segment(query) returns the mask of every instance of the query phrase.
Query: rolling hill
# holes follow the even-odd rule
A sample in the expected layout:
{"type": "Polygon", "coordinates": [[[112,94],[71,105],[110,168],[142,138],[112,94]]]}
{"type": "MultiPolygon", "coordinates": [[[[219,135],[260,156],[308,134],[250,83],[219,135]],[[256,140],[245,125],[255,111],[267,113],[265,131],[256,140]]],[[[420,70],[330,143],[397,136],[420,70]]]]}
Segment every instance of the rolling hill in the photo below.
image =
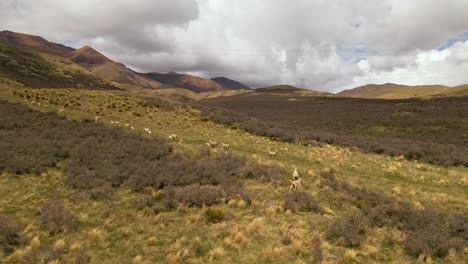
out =
{"type": "Polygon", "coordinates": [[[190,90],[197,93],[206,92],[210,92],[225,91],[225,88],[219,84],[209,79],[204,78],[190,75],[186,74],[181,74],[173,72],[165,73],[149,72],[151,73],[144,73],[143,76],[150,78],[158,82],[165,84],[169,86],[183,88],[190,90]]]}
{"type": "Polygon", "coordinates": [[[106,81],[99,78],[92,73],[81,67],[62,57],[33,50],[12,45],[0,44],[0,78],[14,81],[30,87],[71,88],[113,89],[117,89],[117,87],[106,81]]]}
{"type": "Polygon", "coordinates": [[[453,91],[455,93],[451,95],[455,95],[468,88],[467,86],[450,87],[441,85],[426,85],[412,86],[402,85],[390,83],[389,83],[379,85],[377,84],[371,84],[347,90],[342,91],[337,94],[339,96],[361,98],[388,99],[402,99],[416,97],[424,97],[437,95],[442,96],[450,96],[453,91]]]}
{"type": "Polygon", "coordinates": [[[251,88],[237,81],[224,77],[217,77],[210,79],[223,87],[229,90],[240,90],[244,89],[246,90],[250,90],[251,88]]]}
{"type": "Polygon", "coordinates": [[[32,50],[65,58],[79,65],[93,73],[96,76],[108,81],[112,82],[125,88],[134,87],[155,89],[161,86],[161,84],[153,80],[147,78],[126,67],[122,64],[111,60],[91,47],[87,46],[78,49],[74,49],[66,46],[48,41],[41,37],[18,33],[10,31],[2,31],[0,34],[0,42],[9,45],[13,45],[32,50]]]}

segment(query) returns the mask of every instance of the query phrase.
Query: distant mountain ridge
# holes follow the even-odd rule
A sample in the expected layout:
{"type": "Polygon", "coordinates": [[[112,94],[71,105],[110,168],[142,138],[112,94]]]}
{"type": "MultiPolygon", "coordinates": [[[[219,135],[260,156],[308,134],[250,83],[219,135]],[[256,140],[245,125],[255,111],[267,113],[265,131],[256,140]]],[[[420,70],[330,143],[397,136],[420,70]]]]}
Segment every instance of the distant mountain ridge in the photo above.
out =
{"type": "Polygon", "coordinates": [[[448,96],[452,93],[455,95],[462,95],[468,91],[468,85],[464,85],[452,87],[441,85],[423,85],[413,86],[388,83],[383,84],[370,84],[339,92],[337,95],[340,96],[360,98],[379,99],[401,99],[417,97],[438,96],[448,96]]]}
{"type": "Polygon", "coordinates": [[[262,88],[258,88],[253,90],[255,94],[262,93],[283,95],[314,96],[334,96],[334,93],[324,92],[300,88],[290,85],[273,85],[275,86],[271,86],[262,88]]]}
{"type": "Polygon", "coordinates": [[[209,79],[186,74],[170,73],[139,73],[128,68],[123,64],[112,60],[89,46],[85,46],[78,49],[67,47],[61,44],[50,42],[39,36],[35,36],[9,31],[0,31],[0,43],[4,43],[34,50],[66,58],[88,70],[97,76],[103,79],[119,85],[127,89],[136,87],[141,88],[157,89],[174,87],[187,89],[194,92],[217,92],[231,90],[246,89],[250,88],[236,81],[221,77],[221,84],[209,79]]]}
{"type": "Polygon", "coordinates": [[[229,90],[239,90],[243,89],[248,90],[252,89],[252,88],[237,81],[224,77],[214,77],[216,78],[211,78],[211,80],[217,83],[223,87],[229,90]]]}
{"type": "Polygon", "coordinates": [[[152,79],[159,82],[170,86],[184,88],[193,91],[197,93],[204,92],[210,92],[225,91],[226,89],[217,83],[209,79],[204,78],[190,75],[186,74],[181,74],[173,72],[165,73],[150,72],[142,74],[144,76],[152,79]]]}

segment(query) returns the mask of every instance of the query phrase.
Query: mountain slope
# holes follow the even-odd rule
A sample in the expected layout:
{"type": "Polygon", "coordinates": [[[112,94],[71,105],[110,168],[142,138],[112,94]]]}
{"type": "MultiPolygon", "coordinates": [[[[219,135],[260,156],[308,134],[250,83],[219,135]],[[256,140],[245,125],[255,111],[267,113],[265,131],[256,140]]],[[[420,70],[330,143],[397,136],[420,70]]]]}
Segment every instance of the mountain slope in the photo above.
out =
{"type": "Polygon", "coordinates": [[[170,86],[188,89],[197,93],[204,92],[224,91],[227,90],[217,83],[209,79],[204,78],[190,75],[186,74],[182,74],[171,72],[165,74],[163,73],[151,72],[149,73],[145,73],[142,75],[159,82],[170,86]]]}
{"type": "Polygon", "coordinates": [[[153,80],[147,78],[126,67],[123,64],[115,62],[111,60],[91,47],[87,46],[77,49],[70,48],[63,45],[50,42],[39,36],[35,36],[9,31],[2,31],[0,34],[0,43],[4,43],[8,45],[13,45],[33,50],[66,58],[88,70],[98,77],[108,81],[113,82],[125,88],[134,88],[134,87],[155,89],[161,86],[161,84],[153,80]]]}
{"type": "Polygon", "coordinates": [[[441,95],[443,94],[448,95],[452,92],[465,89],[462,87],[456,88],[452,88],[447,86],[439,85],[427,85],[411,86],[388,83],[380,85],[376,84],[371,84],[363,86],[358,87],[353,89],[341,91],[337,95],[346,97],[365,98],[395,99],[400,99],[416,97],[420,97],[437,95],[441,95]]]}
{"type": "Polygon", "coordinates": [[[243,89],[250,90],[251,88],[237,81],[224,77],[217,77],[210,79],[223,87],[229,90],[239,90],[243,89]]]}
{"type": "Polygon", "coordinates": [[[68,47],[61,44],[50,42],[39,36],[36,36],[25,34],[5,30],[0,32],[0,43],[5,43],[32,49],[51,54],[60,56],[65,57],[75,49],[68,47]]]}
{"type": "Polygon", "coordinates": [[[69,88],[82,88],[105,89],[118,89],[115,86],[99,78],[90,72],[75,64],[66,58],[16,46],[3,44],[0,43],[0,77],[12,80],[27,86],[34,87],[69,88]]]}
{"type": "Polygon", "coordinates": [[[162,85],[160,83],[140,75],[122,64],[111,60],[91,47],[89,46],[85,46],[70,53],[69,58],[74,62],[82,66],[101,78],[112,82],[120,84],[153,89],[158,88],[162,85]]]}

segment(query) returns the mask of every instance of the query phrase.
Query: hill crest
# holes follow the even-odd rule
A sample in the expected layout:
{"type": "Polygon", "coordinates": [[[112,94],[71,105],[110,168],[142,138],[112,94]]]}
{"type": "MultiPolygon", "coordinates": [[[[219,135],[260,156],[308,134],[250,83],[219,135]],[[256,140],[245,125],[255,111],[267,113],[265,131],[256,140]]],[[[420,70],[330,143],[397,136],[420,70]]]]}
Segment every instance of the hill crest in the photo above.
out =
{"type": "Polygon", "coordinates": [[[216,78],[211,78],[211,80],[217,83],[223,87],[229,90],[240,90],[244,89],[247,90],[251,90],[252,88],[240,82],[230,79],[226,77],[214,77],[216,78]]]}
{"type": "Polygon", "coordinates": [[[452,92],[466,89],[467,87],[464,86],[452,87],[441,85],[416,85],[418,86],[403,85],[391,83],[386,83],[384,84],[370,84],[342,91],[336,94],[340,96],[359,98],[389,99],[399,99],[419,97],[423,97],[448,94],[452,92]]]}
{"type": "Polygon", "coordinates": [[[217,83],[211,80],[202,77],[194,76],[186,74],[181,74],[174,72],[164,73],[152,72],[141,74],[144,76],[152,79],[158,82],[165,84],[169,86],[183,88],[190,90],[197,93],[206,92],[213,92],[223,91],[228,90],[217,83]]]}

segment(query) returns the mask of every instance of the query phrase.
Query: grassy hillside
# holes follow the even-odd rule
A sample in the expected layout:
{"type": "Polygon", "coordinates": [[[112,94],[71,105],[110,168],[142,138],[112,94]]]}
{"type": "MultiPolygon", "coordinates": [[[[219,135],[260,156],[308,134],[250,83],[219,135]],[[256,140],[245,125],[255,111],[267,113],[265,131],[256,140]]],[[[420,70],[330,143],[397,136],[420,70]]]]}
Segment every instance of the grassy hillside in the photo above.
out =
{"type": "Polygon", "coordinates": [[[103,80],[68,60],[61,57],[40,52],[11,45],[0,44],[0,77],[7,78],[26,86],[35,87],[68,87],[79,88],[102,89],[115,89],[118,88],[103,80]]]}
{"type": "Polygon", "coordinates": [[[282,94],[269,94],[263,93],[261,97],[252,93],[227,98],[223,97],[196,102],[197,106],[205,110],[204,114],[208,117],[219,122],[244,129],[252,133],[269,136],[287,141],[300,141],[310,144],[328,143],[360,148],[366,151],[389,154],[394,156],[403,155],[410,159],[418,159],[439,164],[468,166],[468,142],[466,132],[468,128],[466,119],[468,111],[468,97],[440,98],[428,100],[412,99],[401,100],[359,99],[332,97],[294,97],[282,94]]]}
{"type": "Polygon", "coordinates": [[[348,90],[341,91],[336,95],[340,96],[360,98],[389,99],[399,99],[419,97],[426,97],[430,96],[439,95],[454,96],[458,91],[467,89],[464,87],[451,87],[440,85],[427,85],[411,86],[388,83],[380,85],[372,84],[363,86],[348,90]]]}
{"type": "MultiPolygon", "coordinates": [[[[64,143],[71,147],[83,145],[64,160],[58,160],[53,167],[43,166],[40,174],[2,172],[0,179],[0,192],[5,196],[0,202],[0,225],[11,240],[0,247],[9,247],[0,256],[0,260],[18,260],[35,264],[39,258],[57,259],[61,262],[99,263],[307,263],[415,263],[418,259],[439,263],[462,263],[467,261],[467,183],[468,169],[460,167],[441,167],[404,159],[364,153],[328,145],[317,147],[275,141],[205,121],[195,109],[181,106],[170,108],[156,106],[147,101],[100,91],[33,89],[16,89],[9,86],[1,86],[0,97],[9,101],[24,104],[36,111],[52,111],[72,120],[85,120],[83,124],[61,119],[49,123],[63,123],[70,127],[97,127],[110,137],[101,137],[95,151],[99,159],[87,155],[94,145],[81,141],[64,143]],[[133,189],[131,182],[121,177],[124,183],[111,185],[108,198],[91,199],[89,190],[69,183],[68,164],[85,152],[77,165],[94,166],[98,172],[110,166],[99,166],[96,160],[124,157],[133,153],[146,153],[141,144],[121,145],[112,153],[100,150],[106,144],[111,144],[127,133],[136,140],[150,144],[154,137],[176,133],[180,140],[167,143],[173,148],[172,153],[181,155],[185,159],[196,159],[208,139],[231,144],[231,153],[247,158],[248,164],[278,167],[282,172],[280,181],[258,178],[246,168],[243,175],[254,175],[242,179],[243,189],[251,197],[241,196],[234,197],[224,195],[208,207],[193,205],[180,194],[189,192],[171,192],[164,186],[150,181],[142,190],[133,189]],[[293,167],[298,168],[303,181],[302,191],[294,195],[288,191],[293,167]],[[56,214],[71,221],[60,222],[59,229],[52,229],[42,220],[56,214]],[[170,197],[186,201],[173,208],[170,197]],[[268,155],[268,148],[278,153],[274,159],[268,155]],[[123,127],[113,127],[110,121],[119,121],[123,127]],[[91,121],[95,115],[101,116],[97,123],[91,121]],[[129,123],[135,130],[126,129],[124,123],[129,123]],[[152,135],[146,134],[144,128],[151,129],[152,135]]],[[[2,102],[2,106],[35,121],[40,114],[26,111],[23,107],[2,102]]],[[[188,170],[173,179],[182,179],[186,176],[216,170],[221,163],[208,163],[203,170],[188,170]]],[[[18,129],[25,135],[35,132],[34,122],[22,122],[18,129]]],[[[59,140],[61,134],[51,138],[45,132],[36,138],[35,146],[41,146],[43,140],[59,140]]],[[[21,122],[21,117],[18,121],[3,122],[0,131],[10,136],[10,122],[21,122]]],[[[223,149],[211,149],[211,157],[225,153],[223,149]]],[[[133,162],[111,162],[112,166],[129,165],[133,162]]],[[[46,153],[56,153],[54,149],[45,148],[46,153]]],[[[47,114],[47,119],[55,120],[55,115],[47,114]]],[[[18,160],[15,164],[35,164],[18,160]]],[[[201,193],[191,192],[196,199],[201,193]]],[[[33,153],[36,148],[24,148],[33,153]]],[[[145,156],[130,155],[131,159],[145,156]]],[[[49,127],[42,125],[43,130],[48,131],[49,127]]],[[[82,176],[90,175],[84,169],[82,176]]],[[[2,120],[12,117],[1,115],[2,120]]],[[[174,170],[186,167],[179,165],[174,170]]]]}

